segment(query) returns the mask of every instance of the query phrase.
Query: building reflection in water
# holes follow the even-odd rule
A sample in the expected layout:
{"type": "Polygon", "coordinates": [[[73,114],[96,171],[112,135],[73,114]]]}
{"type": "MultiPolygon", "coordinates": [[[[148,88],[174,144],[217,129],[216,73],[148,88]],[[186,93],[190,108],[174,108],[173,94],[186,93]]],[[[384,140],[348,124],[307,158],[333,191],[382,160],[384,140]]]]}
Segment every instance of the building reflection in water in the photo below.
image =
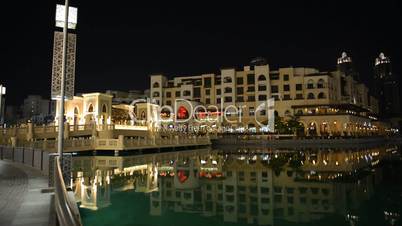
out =
{"type": "Polygon", "coordinates": [[[111,201],[111,193],[131,190],[137,192],[149,193],[150,211],[151,216],[161,215],[164,209],[176,212],[195,213],[205,216],[220,216],[224,222],[248,223],[258,225],[274,225],[274,219],[281,219],[292,222],[309,222],[333,214],[341,214],[354,225],[358,219],[357,211],[361,204],[373,195],[375,186],[381,182],[381,168],[377,166],[382,159],[389,157],[396,148],[392,148],[378,148],[355,150],[277,150],[267,149],[255,150],[241,149],[231,153],[206,149],[193,151],[175,152],[130,156],[103,156],[75,157],[73,161],[74,171],[74,189],[76,197],[82,208],[96,209],[109,206],[111,201]]]}

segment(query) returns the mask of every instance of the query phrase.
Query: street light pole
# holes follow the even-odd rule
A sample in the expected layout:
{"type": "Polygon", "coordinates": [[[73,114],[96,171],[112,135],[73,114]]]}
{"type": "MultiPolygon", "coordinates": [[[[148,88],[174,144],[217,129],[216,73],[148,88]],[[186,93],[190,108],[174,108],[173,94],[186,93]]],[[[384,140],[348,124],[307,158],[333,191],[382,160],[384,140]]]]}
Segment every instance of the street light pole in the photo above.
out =
{"type": "Polygon", "coordinates": [[[61,166],[63,165],[63,161],[62,160],[63,156],[64,136],[64,113],[65,91],[65,82],[66,74],[67,54],[68,28],[69,6],[69,0],[65,0],[65,14],[63,32],[63,43],[62,64],[62,71],[60,85],[60,102],[58,120],[58,153],[60,161],[61,166]]]}

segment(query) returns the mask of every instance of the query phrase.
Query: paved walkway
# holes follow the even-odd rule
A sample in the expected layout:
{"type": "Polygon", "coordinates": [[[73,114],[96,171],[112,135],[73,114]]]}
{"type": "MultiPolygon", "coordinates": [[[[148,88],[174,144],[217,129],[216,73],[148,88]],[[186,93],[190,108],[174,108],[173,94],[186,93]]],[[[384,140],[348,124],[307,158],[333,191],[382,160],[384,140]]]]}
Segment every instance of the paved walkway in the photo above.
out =
{"type": "Polygon", "coordinates": [[[41,175],[40,171],[17,163],[0,160],[0,226],[23,226],[27,225],[34,226],[48,226],[50,217],[50,208],[52,193],[43,193],[41,189],[47,189],[48,180],[46,176],[41,175]]]}

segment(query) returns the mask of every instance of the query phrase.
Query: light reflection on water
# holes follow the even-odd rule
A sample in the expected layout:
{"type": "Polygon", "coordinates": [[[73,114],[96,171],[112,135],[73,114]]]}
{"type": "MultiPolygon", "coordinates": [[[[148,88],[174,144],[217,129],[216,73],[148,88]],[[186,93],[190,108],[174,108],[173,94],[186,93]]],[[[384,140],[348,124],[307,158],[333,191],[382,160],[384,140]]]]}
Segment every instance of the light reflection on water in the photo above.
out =
{"type": "MultiPolygon", "coordinates": [[[[373,205],[377,205],[380,201],[376,200],[377,194],[383,192],[384,165],[400,156],[395,146],[377,148],[346,150],[327,149],[323,150],[279,150],[265,149],[255,150],[241,149],[231,152],[207,149],[131,156],[103,156],[73,157],[74,189],[76,198],[79,202],[84,225],[211,225],[323,225],[359,225],[363,222],[374,223],[385,222],[384,211],[394,214],[400,214],[400,205],[378,209],[375,215],[367,215],[373,205]]],[[[390,215],[387,225],[393,220],[398,219],[397,215],[390,215]]]]}

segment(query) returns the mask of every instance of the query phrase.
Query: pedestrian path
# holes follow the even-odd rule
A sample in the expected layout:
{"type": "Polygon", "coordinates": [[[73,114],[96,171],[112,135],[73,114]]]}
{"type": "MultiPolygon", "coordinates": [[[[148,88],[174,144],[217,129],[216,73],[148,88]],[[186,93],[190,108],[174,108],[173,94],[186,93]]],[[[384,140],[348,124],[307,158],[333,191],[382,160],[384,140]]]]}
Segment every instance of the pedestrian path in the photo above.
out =
{"type": "Polygon", "coordinates": [[[21,164],[0,160],[0,226],[48,226],[50,221],[50,206],[52,197],[52,193],[46,192],[42,189],[48,189],[48,178],[42,175],[40,171],[23,165],[21,164]]]}

